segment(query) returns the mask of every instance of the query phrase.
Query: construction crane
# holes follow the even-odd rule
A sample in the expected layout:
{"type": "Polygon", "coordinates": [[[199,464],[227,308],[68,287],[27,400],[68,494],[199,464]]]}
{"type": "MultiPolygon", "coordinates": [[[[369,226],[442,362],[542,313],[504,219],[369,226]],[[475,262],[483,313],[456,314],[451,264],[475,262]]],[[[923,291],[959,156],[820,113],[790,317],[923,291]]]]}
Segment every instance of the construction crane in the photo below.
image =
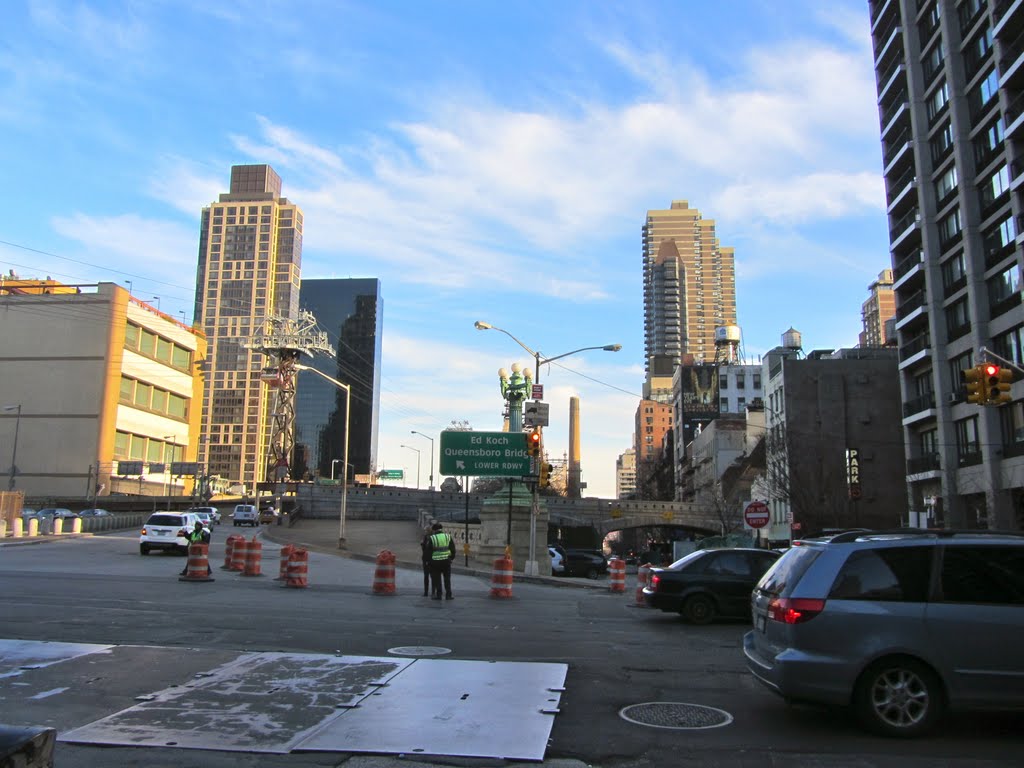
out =
{"type": "Polygon", "coordinates": [[[301,309],[296,320],[271,314],[265,318],[262,326],[255,333],[251,340],[244,343],[246,348],[262,352],[277,364],[262,371],[261,379],[277,391],[272,415],[273,423],[269,451],[270,479],[281,481],[289,479],[294,442],[296,362],[303,353],[312,357],[315,353],[334,354],[326,333],[320,329],[313,314],[301,309]]]}

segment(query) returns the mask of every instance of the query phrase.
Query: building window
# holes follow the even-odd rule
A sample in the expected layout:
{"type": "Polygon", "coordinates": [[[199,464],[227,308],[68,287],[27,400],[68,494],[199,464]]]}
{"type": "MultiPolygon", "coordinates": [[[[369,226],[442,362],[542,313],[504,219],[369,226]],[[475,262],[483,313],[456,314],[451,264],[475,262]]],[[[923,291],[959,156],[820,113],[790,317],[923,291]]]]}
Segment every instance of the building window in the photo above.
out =
{"type": "Polygon", "coordinates": [[[949,90],[947,81],[943,80],[941,83],[927,99],[926,106],[927,115],[929,122],[934,122],[944,111],[948,104],[949,98],[949,90]]]}
{"type": "Polygon", "coordinates": [[[967,296],[964,296],[945,309],[947,331],[949,338],[953,339],[963,335],[970,327],[967,296]]]}
{"type": "Polygon", "coordinates": [[[956,166],[952,165],[945,171],[935,183],[935,192],[937,201],[937,205],[941,206],[948,198],[952,194],[956,191],[958,183],[958,178],[956,166]]]}
{"type": "Polygon", "coordinates": [[[1024,402],[1016,401],[999,409],[1001,420],[1001,427],[1004,447],[1009,455],[1024,455],[1024,402]]]}
{"type": "Polygon", "coordinates": [[[924,57],[923,64],[923,73],[926,81],[930,81],[941,69],[944,61],[944,55],[940,38],[931,48],[924,57]]]}
{"type": "Polygon", "coordinates": [[[752,385],[755,390],[761,389],[761,373],[754,373],[752,376],[752,385]]]}
{"type": "Polygon", "coordinates": [[[961,465],[980,464],[981,454],[977,423],[977,416],[972,416],[955,423],[957,439],[958,460],[961,465]]]}
{"type": "Polygon", "coordinates": [[[948,294],[963,287],[966,283],[966,270],[964,253],[961,251],[942,263],[942,268],[943,285],[945,290],[948,294]]]}
{"type": "Polygon", "coordinates": [[[728,412],[729,403],[727,397],[720,397],[720,412],[728,412]]]}
{"type": "Polygon", "coordinates": [[[951,360],[949,364],[951,379],[957,387],[962,379],[961,373],[973,367],[974,366],[973,357],[973,353],[969,351],[951,360]]]}
{"type": "Polygon", "coordinates": [[[945,246],[956,240],[961,235],[961,223],[959,206],[938,222],[940,243],[945,246]]]}
{"type": "Polygon", "coordinates": [[[719,374],[719,388],[722,390],[728,389],[728,374],[719,374]]]}
{"type": "Polygon", "coordinates": [[[999,77],[997,72],[994,68],[968,95],[968,104],[972,117],[976,117],[982,110],[988,106],[998,92],[998,87],[999,77]]]}
{"type": "Polygon", "coordinates": [[[1010,361],[1015,365],[1021,366],[1024,365],[1024,327],[1018,327],[993,337],[992,341],[995,353],[1000,356],[1010,361]]]}
{"type": "Polygon", "coordinates": [[[745,373],[736,373],[736,389],[745,389],[745,373]]]}
{"type": "Polygon", "coordinates": [[[954,144],[954,135],[952,126],[950,121],[947,121],[942,128],[930,142],[931,153],[933,162],[937,163],[948,154],[954,144]]]}
{"type": "Polygon", "coordinates": [[[1020,276],[1018,266],[1015,264],[987,281],[990,305],[991,303],[994,314],[1001,313],[1020,303],[1020,276]]]}

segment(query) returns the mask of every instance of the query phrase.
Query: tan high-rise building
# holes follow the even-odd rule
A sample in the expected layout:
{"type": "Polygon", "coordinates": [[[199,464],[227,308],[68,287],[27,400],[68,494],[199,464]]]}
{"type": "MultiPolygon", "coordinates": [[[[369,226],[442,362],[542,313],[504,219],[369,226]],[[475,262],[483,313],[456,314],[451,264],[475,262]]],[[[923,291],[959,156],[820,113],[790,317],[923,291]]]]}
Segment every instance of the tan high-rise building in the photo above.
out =
{"type": "Polygon", "coordinates": [[[211,475],[243,484],[250,490],[266,476],[270,435],[272,399],[261,379],[261,370],[269,363],[262,354],[244,347],[269,314],[293,318],[297,317],[302,245],[303,219],[301,209],[281,196],[281,179],[269,165],[243,165],[231,167],[230,191],[202,211],[194,321],[205,330],[209,345],[199,458],[211,475]]]}
{"type": "Polygon", "coordinates": [[[647,390],[655,377],[670,377],[685,355],[692,355],[696,362],[712,362],[715,358],[715,332],[717,327],[737,324],[734,249],[721,247],[716,234],[714,221],[702,218],[700,211],[688,207],[687,201],[673,201],[669,210],[648,210],[643,230],[643,269],[647,390]]]}
{"type": "Polygon", "coordinates": [[[860,335],[859,341],[860,347],[878,347],[887,345],[889,341],[886,332],[886,321],[895,316],[895,295],[893,287],[893,273],[891,269],[885,269],[879,275],[878,279],[869,286],[870,297],[862,304],[862,320],[863,330],[860,335]]]}

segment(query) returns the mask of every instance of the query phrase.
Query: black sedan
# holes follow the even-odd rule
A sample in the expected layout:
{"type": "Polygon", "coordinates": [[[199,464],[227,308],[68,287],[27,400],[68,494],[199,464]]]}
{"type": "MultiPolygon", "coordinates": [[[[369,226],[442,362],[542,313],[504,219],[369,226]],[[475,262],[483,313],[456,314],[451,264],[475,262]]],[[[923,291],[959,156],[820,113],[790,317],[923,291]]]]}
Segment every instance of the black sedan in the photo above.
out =
{"type": "Polygon", "coordinates": [[[608,562],[603,553],[597,550],[565,548],[556,545],[555,550],[562,555],[562,568],[557,575],[572,576],[584,576],[590,579],[595,579],[608,572],[608,562]]]}
{"type": "Polygon", "coordinates": [[[719,617],[750,619],[750,599],[753,588],[762,576],[780,555],[770,550],[741,548],[698,550],[663,568],[651,568],[648,585],[643,590],[645,602],[649,607],[671,612],[679,612],[686,621],[695,624],[707,624],[719,617]]]}

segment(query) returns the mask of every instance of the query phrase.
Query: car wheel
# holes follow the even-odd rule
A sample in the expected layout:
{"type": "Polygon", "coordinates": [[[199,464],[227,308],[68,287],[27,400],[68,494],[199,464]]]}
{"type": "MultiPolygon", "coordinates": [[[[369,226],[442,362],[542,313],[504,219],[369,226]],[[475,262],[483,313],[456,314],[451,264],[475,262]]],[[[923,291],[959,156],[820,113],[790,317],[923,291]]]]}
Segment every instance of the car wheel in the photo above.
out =
{"type": "Polygon", "coordinates": [[[149,554],[149,549],[147,545],[141,543],[140,548],[140,555],[145,556],[149,554]]]}
{"type": "Polygon", "coordinates": [[[716,609],[712,600],[708,597],[704,595],[695,595],[688,598],[684,603],[681,610],[683,618],[690,623],[697,625],[705,625],[709,624],[714,620],[716,613],[716,609]]]}
{"type": "Polygon", "coordinates": [[[586,577],[591,580],[595,580],[598,578],[599,574],[598,570],[594,567],[590,567],[586,573],[586,577]]]}
{"type": "Polygon", "coordinates": [[[856,713],[865,727],[882,735],[912,737],[924,734],[935,725],[945,708],[944,693],[938,677],[925,665],[911,658],[895,657],[878,661],[863,673],[856,684],[853,700],[856,713]]]}

